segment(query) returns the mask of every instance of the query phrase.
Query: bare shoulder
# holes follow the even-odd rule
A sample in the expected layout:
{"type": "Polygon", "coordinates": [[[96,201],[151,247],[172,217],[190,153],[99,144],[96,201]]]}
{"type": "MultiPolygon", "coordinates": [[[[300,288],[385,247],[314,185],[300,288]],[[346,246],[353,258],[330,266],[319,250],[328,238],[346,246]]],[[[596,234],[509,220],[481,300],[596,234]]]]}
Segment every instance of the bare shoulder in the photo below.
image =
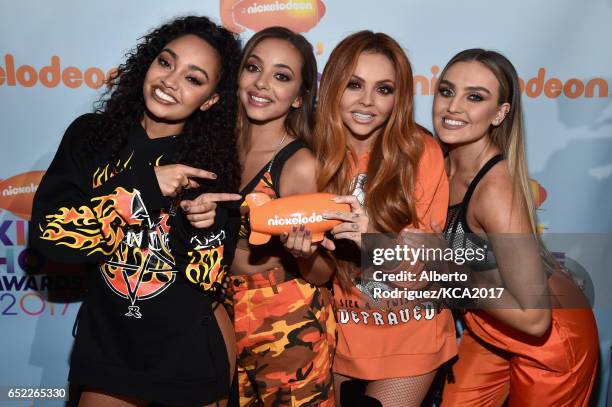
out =
{"type": "Polygon", "coordinates": [[[292,155],[285,163],[282,170],[280,180],[280,188],[281,196],[284,196],[303,193],[316,192],[316,178],[315,174],[316,166],[316,161],[314,156],[308,148],[301,148],[292,155]]]}
{"type": "Polygon", "coordinates": [[[476,221],[479,227],[487,233],[518,233],[530,231],[530,224],[527,211],[522,203],[522,197],[515,197],[513,191],[513,183],[505,161],[501,161],[490,169],[489,171],[479,183],[470,201],[468,212],[468,223],[470,223],[470,218],[476,221]]]}

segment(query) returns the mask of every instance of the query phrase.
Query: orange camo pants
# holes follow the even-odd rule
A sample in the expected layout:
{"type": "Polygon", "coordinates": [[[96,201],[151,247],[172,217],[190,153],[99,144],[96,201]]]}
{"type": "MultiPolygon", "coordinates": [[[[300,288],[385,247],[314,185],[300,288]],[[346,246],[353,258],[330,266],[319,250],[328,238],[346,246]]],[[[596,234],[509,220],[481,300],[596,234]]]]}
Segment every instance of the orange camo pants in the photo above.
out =
{"type": "Polygon", "coordinates": [[[253,275],[231,276],[231,286],[233,291],[234,325],[237,343],[238,365],[238,380],[241,406],[334,406],[332,363],[335,344],[335,321],[327,289],[315,287],[301,278],[286,279],[286,273],[283,269],[277,268],[253,275]]]}
{"type": "Polygon", "coordinates": [[[454,383],[445,384],[442,407],[469,406],[502,406],[507,399],[509,407],[569,406],[574,407],[587,407],[596,376],[598,357],[598,334],[591,309],[553,309],[551,333],[538,344],[520,342],[509,336],[504,337],[493,325],[470,312],[466,314],[466,324],[476,330],[477,334],[468,329],[464,331],[459,348],[458,361],[453,366],[454,383]]]}

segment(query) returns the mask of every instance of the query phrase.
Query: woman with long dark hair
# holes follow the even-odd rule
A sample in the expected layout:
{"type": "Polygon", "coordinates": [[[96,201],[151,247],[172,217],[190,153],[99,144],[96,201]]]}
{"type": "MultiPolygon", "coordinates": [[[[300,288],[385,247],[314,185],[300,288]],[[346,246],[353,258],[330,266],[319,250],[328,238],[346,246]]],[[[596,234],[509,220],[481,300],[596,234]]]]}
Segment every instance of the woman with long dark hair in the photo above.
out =
{"type": "Polygon", "coordinates": [[[55,260],[95,263],[98,270],[91,272],[88,292],[75,323],[76,339],[71,359],[69,381],[82,386],[81,406],[135,406],[152,402],[181,406],[209,405],[228,398],[235,357],[233,331],[223,307],[213,307],[221,298],[223,276],[232,256],[234,231],[228,230],[228,211],[216,202],[240,199],[235,193],[240,178],[235,144],[236,76],[240,48],[236,36],[204,17],[189,16],[167,23],[145,35],[119,68],[108,96],[103,98],[96,112],[79,117],[68,127],[55,156],[35,195],[30,234],[33,246],[55,260]]]}
{"type": "MultiPolygon", "coordinates": [[[[250,245],[247,240],[251,234],[247,208],[243,202],[241,231],[233,264],[230,288],[233,292],[234,324],[238,348],[238,373],[241,405],[284,405],[334,406],[331,368],[335,329],[335,324],[327,289],[317,286],[325,282],[330,276],[316,274],[306,257],[294,258],[290,252],[299,233],[302,237],[306,230],[295,230],[279,239],[274,237],[264,245],[250,245]]],[[[308,146],[313,128],[317,83],[316,62],[312,47],[304,37],[283,27],[270,27],[255,34],[246,44],[240,65],[239,82],[238,143],[242,168],[241,195],[256,192],[265,194],[270,199],[316,191],[315,160],[308,146]]]]}

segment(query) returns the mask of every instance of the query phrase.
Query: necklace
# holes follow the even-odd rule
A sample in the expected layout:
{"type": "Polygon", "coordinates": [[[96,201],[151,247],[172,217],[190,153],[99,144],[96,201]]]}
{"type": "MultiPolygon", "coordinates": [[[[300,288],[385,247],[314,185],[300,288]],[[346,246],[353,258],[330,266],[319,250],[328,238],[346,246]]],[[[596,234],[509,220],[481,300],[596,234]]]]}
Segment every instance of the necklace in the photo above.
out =
{"type": "Polygon", "coordinates": [[[274,154],[270,162],[267,171],[268,169],[268,173],[271,170],[273,163],[279,150],[286,138],[287,134],[288,133],[285,133],[276,147],[274,154]]]}

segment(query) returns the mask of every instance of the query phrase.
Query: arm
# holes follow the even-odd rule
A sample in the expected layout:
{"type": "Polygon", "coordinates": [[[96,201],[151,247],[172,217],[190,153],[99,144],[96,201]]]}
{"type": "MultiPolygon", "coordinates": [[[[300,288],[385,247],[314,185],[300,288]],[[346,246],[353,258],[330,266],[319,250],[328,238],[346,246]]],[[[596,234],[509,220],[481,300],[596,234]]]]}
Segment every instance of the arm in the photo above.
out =
{"type": "Polygon", "coordinates": [[[203,193],[194,199],[181,201],[181,210],[172,220],[172,244],[178,270],[185,270],[185,275],[190,282],[198,286],[202,290],[217,295],[216,299],[220,300],[222,293],[221,286],[227,269],[231,264],[234,255],[240,224],[240,216],[239,209],[229,201],[241,200],[241,196],[237,194],[221,193],[203,193]]]}
{"type": "Polygon", "coordinates": [[[93,115],[84,115],[73,122],[66,131],[55,156],[35,194],[29,233],[31,245],[48,257],[58,261],[69,262],[77,262],[102,261],[116,250],[130,227],[138,227],[147,220],[145,208],[149,210],[162,207],[168,202],[162,197],[156,184],[152,167],[138,165],[132,156],[124,158],[123,166],[124,170],[114,175],[108,167],[100,168],[94,172],[80,153],[80,148],[87,133],[93,131],[92,124],[97,118],[93,115]],[[137,180],[141,181],[137,188],[137,180]]]}
{"type": "Polygon", "coordinates": [[[281,197],[299,194],[303,194],[317,192],[315,173],[315,169],[316,161],[312,153],[306,148],[302,148],[294,153],[285,163],[281,172],[279,189],[281,197]]]}
{"type": "MultiPolygon", "coordinates": [[[[325,241],[320,244],[312,244],[309,230],[305,228],[296,230],[290,234],[281,236],[281,240],[287,249],[294,254],[301,274],[306,280],[315,285],[324,285],[330,278],[334,271],[333,261],[327,253],[318,248],[322,245],[326,245],[325,241]]],[[[317,192],[315,172],[316,159],[308,149],[300,149],[284,164],[280,179],[280,191],[282,196],[317,192]]]]}
{"type": "MultiPolygon", "coordinates": [[[[528,214],[522,203],[512,196],[511,183],[505,168],[501,167],[491,171],[492,175],[483,181],[482,188],[475,193],[472,200],[472,206],[475,222],[487,235],[496,257],[504,291],[501,299],[484,301],[483,306],[492,305],[485,311],[513,328],[533,336],[542,336],[550,326],[551,314],[547,293],[547,277],[539,253],[538,243],[531,229],[528,214]]],[[[482,281],[482,286],[492,285],[486,281],[482,281]]],[[[479,273],[471,274],[478,280],[479,273]]]]}
{"type": "MultiPolygon", "coordinates": [[[[546,276],[540,261],[537,243],[532,233],[528,216],[526,210],[521,203],[512,196],[512,183],[505,167],[499,166],[492,169],[488,175],[481,182],[470,202],[469,212],[474,214],[473,220],[468,216],[468,223],[473,230],[481,230],[487,234],[498,261],[500,275],[505,289],[500,299],[486,299],[479,302],[480,306],[487,308],[487,312],[513,328],[531,335],[540,336],[546,331],[550,323],[550,310],[546,304],[546,276]],[[521,239],[509,239],[501,234],[520,234],[521,239]],[[472,223],[476,223],[476,227],[472,227],[472,223]]],[[[427,199],[417,201],[417,210],[421,223],[418,228],[439,233],[445,222],[448,200],[448,183],[441,179],[437,184],[422,182],[424,193],[423,197],[431,196],[430,205],[427,199]]],[[[440,148],[426,148],[425,157],[427,153],[431,157],[420,162],[420,174],[439,174],[446,178],[440,148]]],[[[483,279],[484,273],[474,272],[467,267],[447,262],[448,271],[467,275],[479,287],[496,288],[500,286],[483,279]]],[[[426,138],[426,146],[432,141],[426,138]]]]}
{"type": "MultiPolygon", "coordinates": [[[[546,298],[546,277],[541,265],[537,244],[531,230],[528,216],[523,206],[512,197],[511,180],[502,166],[493,169],[479,186],[470,203],[469,212],[474,214],[473,222],[468,215],[468,222],[473,230],[481,230],[487,234],[498,261],[500,275],[505,289],[501,298],[480,300],[479,306],[487,308],[487,312],[513,328],[531,335],[540,336],[546,331],[550,323],[550,311],[544,302],[546,298]],[[520,239],[511,239],[501,234],[520,234],[520,239]],[[472,227],[471,223],[476,223],[478,227],[472,227]]],[[[421,223],[419,229],[432,230],[439,235],[444,224],[448,199],[448,185],[441,181],[437,188],[429,188],[430,191],[440,190],[438,194],[429,192],[431,196],[441,195],[438,204],[433,198],[430,208],[417,202],[417,209],[421,223]]],[[[438,262],[431,269],[467,275],[473,286],[491,288],[496,288],[501,286],[483,278],[485,274],[473,271],[468,267],[449,262],[442,263],[438,262]]],[[[417,246],[424,242],[427,247],[435,246],[437,238],[432,235],[411,235],[410,240],[417,246]]],[[[441,173],[431,168],[424,173],[441,173]]],[[[418,232],[410,228],[411,233],[418,232]]]]}
{"type": "Polygon", "coordinates": [[[214,210],[215,223],[209,227],[202,229],[194,228],[182,213],[178,213],[171,219],[172,251],[175,260],[177,269],[185,275],[188,281],[198,286],[200,290],[216,295],[221,295],[221,287],[228,265],[228,260],[233,254],[233,242],[232,238],[236,233],[230,227],[231,223],[227,211],[219,207],[214,210]]]}

